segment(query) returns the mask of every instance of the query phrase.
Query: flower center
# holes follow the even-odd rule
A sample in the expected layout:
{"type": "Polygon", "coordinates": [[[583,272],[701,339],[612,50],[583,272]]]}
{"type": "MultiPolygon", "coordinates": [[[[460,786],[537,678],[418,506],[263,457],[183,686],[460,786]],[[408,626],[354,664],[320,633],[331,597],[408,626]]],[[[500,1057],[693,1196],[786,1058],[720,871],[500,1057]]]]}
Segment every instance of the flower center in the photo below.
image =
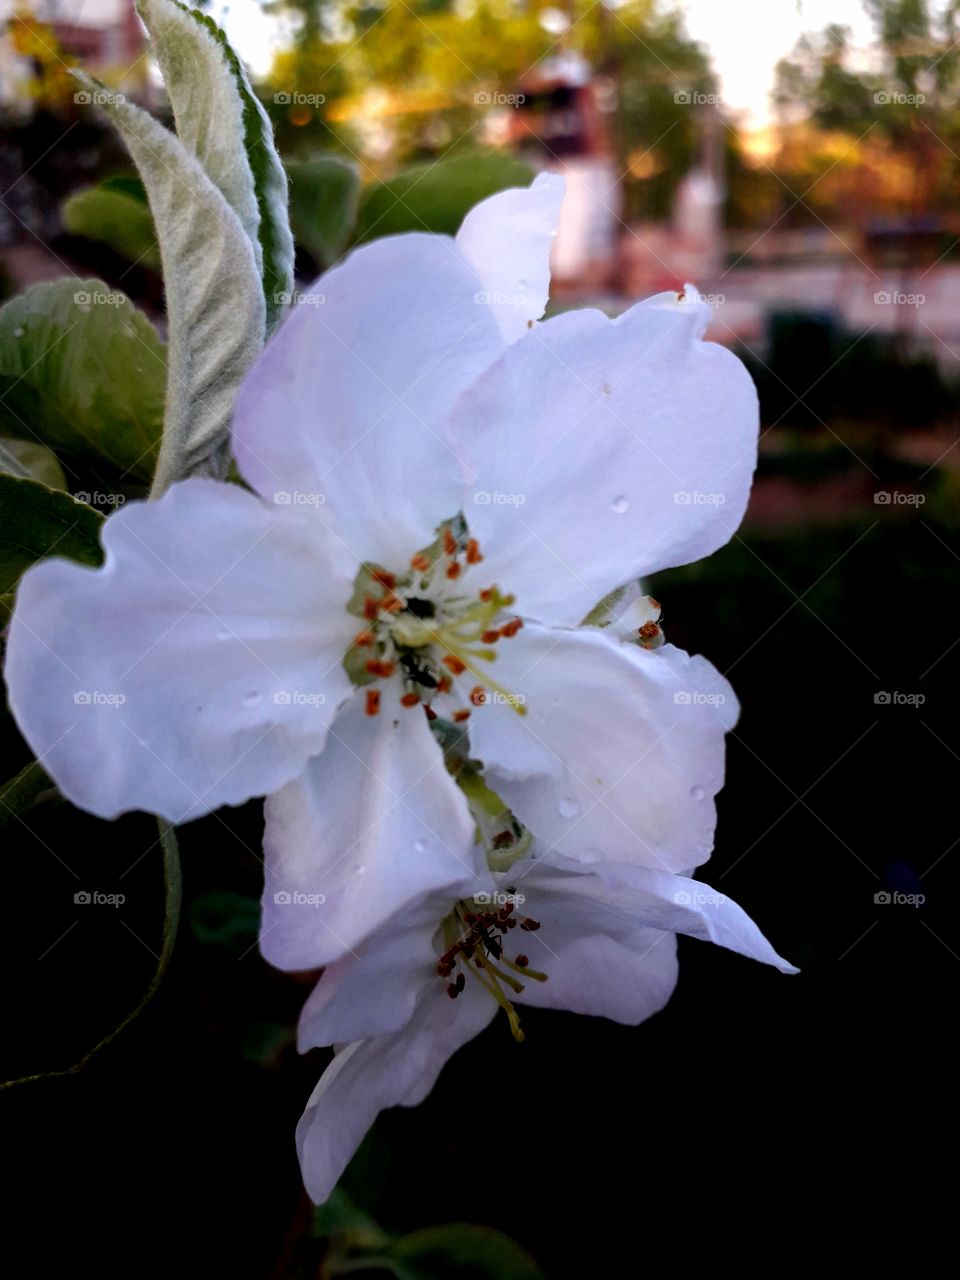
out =
{"type": "Polygon", "coordinates": [[[432,702],[447,695],[453,704],[448,717],[458,724],[467,721],[473,708],[496,696],[522,715],[526,709],[521,700],[494,681],[488,668],[497,656],[496,644],[515,635],[524,623],[509,611],[515,598],[490,585],[470,592],[465,579],[483,559],[477,541],[469,536],[462,518],[443,524],[433,545],[413,556],[407,571],[400,575],[373,564],[362,565],[347,609],[365,621],[343,661],[354,684],[367,687],[366,708],[368,716],[380,712],[381,689],[376,682],[399,676],[402,688],[399,700],[404,707],[423,706],[429,720],[438,717],[432,702]]]}
{"type": "Polygon", "coordinates": [[[528,955],[518,952],[511,960],[507,954],[509,933],[518,927],[522,932],[533,933],[540,928],[540,922],[528,916],[518,916],[515,911],[516,904],[523,901],[510,889],[506,893],[459,900],[440,928],[445,948],[439,958],[436,971],[441,979],[448,980],[446,992],[453,1000],[464,990],[468,976],[476,980],[506,1013],[515,1040],[521,1042],[524,1038],[519,1019],[505,988],[518,995],[525,989],[520,978],[543,982],[549,975],[530,968],[528,955]]]}

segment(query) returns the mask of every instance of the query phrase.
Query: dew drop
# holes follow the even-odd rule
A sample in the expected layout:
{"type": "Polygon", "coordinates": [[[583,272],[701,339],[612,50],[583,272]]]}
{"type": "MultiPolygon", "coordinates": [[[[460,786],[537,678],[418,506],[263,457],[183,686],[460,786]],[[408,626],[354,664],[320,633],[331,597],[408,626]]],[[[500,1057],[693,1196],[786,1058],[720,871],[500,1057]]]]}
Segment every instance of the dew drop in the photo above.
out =
{"type": "Polygon", "coordinates": [[[561,816],[568,818],[574,818],[580,811],[580,805],[578,801],[572,797],[563,797],[560,802],[559,808],[561,816]]]}
{"type": "Polygon", "coordinates": [[[416,853],[421,854],[425,852],[426,846],[425,841],[419,839],[414,842],[413,848],[416,853]]]}
{"type": "Polygon", "coordinates": [[[630,504],[628,497],[621,495],[614,499],[611,505],[611,510],[617,514],[623,514],[627,512],[630,504]]]}
{"type": "Polygon", "coordinates": [[[364,875],[366,871],[366,866],[363,864],[356,864],[353,869],[353,874],[358,877],[364,875]]]}
{"type": "Polygon", "coordinates": [[[19,338],[23,336],[25,331],[24,326],[19,326],[13,330],[13,335],[15,338],[19,338]]]}
{"type": "Polygon", "coordinates": [[[704,789],[699,786],[693,786],[690,791],[691,796],[694,800],[701,801],[704,799],[706,794],[704,789]]]}

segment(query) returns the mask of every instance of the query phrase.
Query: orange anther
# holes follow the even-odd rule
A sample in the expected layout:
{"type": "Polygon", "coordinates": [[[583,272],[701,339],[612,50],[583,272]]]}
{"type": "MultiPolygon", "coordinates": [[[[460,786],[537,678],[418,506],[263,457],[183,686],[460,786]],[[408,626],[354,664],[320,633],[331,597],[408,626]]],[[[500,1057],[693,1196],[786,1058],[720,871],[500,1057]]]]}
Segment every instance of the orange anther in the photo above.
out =
{"type": "Polygon", "coordinates": [[[354,644],[357,647],[370,647],[374,642],[375,638],[373,632],[369,630],[363,630],[355,637],[354,644]]]}
{"type": "Polygon", "coordinates": [[[411,560],[411,567],[421,572],[426,572],[430,567],[430,561],[423,553],[417,553],[411,560]]]}
{"type": "Polygon", "coordinates": [[[403,695],[400,700],[401,704],[405,707],[412,707],[416,705],[420,702],[420,695],[415,692],[410,692],[403,695]]]}
{"type": "Polygon", "coordinates": [[[404,607],[404,601],[391,590],[386,592],[380,602],[380,610],[391,613],[401,611],[404,607]]]}
{"type": "Polygon", "coordinates": [[[469,718],[471,713],[469,709],[461,709],[455,711],[452,718],[455,723],[463,723],[469,718]]]}
{"type": "Polygon", "coordinates": [[[453,561],[447,566],[446,575],[450,579],[455,579],[460,575],[461,569],[461,564],[457,561],[453,561]]]}
{"type": "Polygon", "coordinates": [[[380,690],[372,689],[366,692],[366,702],[365,711],[368,716],[373,716],[379,713],[380,707],[380,690]]]}
{"type": "Polygon", "coordinates": [[[472,565],[480,562],[484,558],[480,552],[478,541],[474,538],[470,538],[467,543],[466,550],[466,555],[467,563],[472,565]]]}
{"type": "Polygon", "coordinates": [[[501,628],[501,635],[508,638],[513,636],[523,627],[523,620],[517,616],[501,628]]]}
{"type": "Polygon", "coordinates": [[[480,591],[479,594],[480,599],[485,603],[489,602],[492,599],[494,588],[487,588],[480,591]]]}
{"type": "Polygon", "coordinates": [[[364,615],[367,619],[372,620],[376,618],[378,614],[378,602],[371,597],[367,596],[364,600],[364,605],[363,607],[364,615]]]}
{"type": "Polygon", "coordinates": [[[500,637],[501,632],[497,629],[484,631],[481,636],[481,641],[486,644],[491,644],[496,642],[500,637]]]}
{"type": "Polygon", "coordinates": [[[438,693],[443,694],[449,692],[452,686],[452,682],[449,677],[445,675],[441,675],[437,684],[438,693]]]}
{"type": "Polygon", "coordinates": [[[380,677],[388,677],[393,674],[396,665],[391,661],[370,660],[365,663],[365,670],[371,674],[380,677]]]}
{"type": "Polygon", "coordinates": [[[396,584],[396,575],[380,569],[374,569],[371,574],[373,580],[388,590],[392,591],[396,584]]]}
{"type": "Polygon", "coordinates": [[[452,654],[448,654],[442,659],[442,663],[455,675],[460,675],[467,669],[465,663],[458,657],[452,654]]]}
{"type": "Polygon", "coordinates": [[[457,548],[457,542],[450,530],[445,528],[443,531],[443,544],[444,550],[447,555],[455,555],[457,548]]]}

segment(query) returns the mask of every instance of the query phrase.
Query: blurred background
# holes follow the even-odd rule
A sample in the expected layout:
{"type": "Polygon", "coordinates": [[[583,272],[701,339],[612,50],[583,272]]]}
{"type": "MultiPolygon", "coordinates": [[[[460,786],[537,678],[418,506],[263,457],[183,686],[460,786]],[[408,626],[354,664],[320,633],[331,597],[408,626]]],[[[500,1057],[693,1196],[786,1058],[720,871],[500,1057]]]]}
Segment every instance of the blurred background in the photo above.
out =
{"type": "MultiPolygon", "coordinates": [[[[288,167],[302,287],[357,242],[403,230],[453,231],[475,201],[544,169],[564,174],[569,188],[555,250],[552,310],[594,304],[614,314],[645,294],[693,282],[715,307],[709,337],[739,352],[759,385],[763,428],[758,476],[744,527],[722,552],[653,581],[669,640],[707,655],[733,682],[744,708],[730,745],[717,848],[702,877],[737,899],[803,973],[793,980],[684,939],[679,989],[668,1009],[638,1030],[534,1011],[521,1047],[497,1023],[453,1061],[425,1106],[382,1116],[331,1204],[315,1212],[300,1192],[292,1129],[325,1059],[295,1054],[294,1021],[310,982],[271,972],[256,953],[260,818],[257,806],[212,816],[182,831],[186,902],[177,955],[153,1004],[82,1072],[22,1085],[2,1095],[20,1194],[56,1217],[72,1208],[85,1225],[72,1246],[148,1268],[161,1256],[201,1258],[205,1274],[280,1279],[342,1274],[525,1277],[634,1274],[657,1243],[695,1266],[763,1221],[823,1219],[869,1182],[873,1206],[899,1213],[929,1128],[945,1138],[956,1109],[944,1103],[960,965],[957,911],[960,619],[960,8],[959,0],[571,0],[570,4],[518,0],[249,0],[207,7],[246,58],[288,167]],[[703,1225],[720,1213],[723,1238],[703,1225]]],[[[0,0],[0,300],[60,276],[97,277],[126,294],[163,329],[160,266],[144,194],[118,140],[79,96],[67,70],[77,64],[163,117],[167,104],[131,0],[0,0]]],[[[133,817],[107,827],[41,795],[28,824],[0,812],[11,919],[2,932],[6,1078],[71,1066],[137,1002],[155,969],[162,927],[162,870],[151,823],[133,817]],[[72,892],[86,884],[126,896],[110,918],[74,908],[72,892]]],[[[4,714],[5,777],[30,758],[4,714]]],[[[70,458],[61,482],[75,492],[88,487],[84,459],[70,458]]],[[[41,1258],[54,1239],[30,1237],[41,1258]]]]}

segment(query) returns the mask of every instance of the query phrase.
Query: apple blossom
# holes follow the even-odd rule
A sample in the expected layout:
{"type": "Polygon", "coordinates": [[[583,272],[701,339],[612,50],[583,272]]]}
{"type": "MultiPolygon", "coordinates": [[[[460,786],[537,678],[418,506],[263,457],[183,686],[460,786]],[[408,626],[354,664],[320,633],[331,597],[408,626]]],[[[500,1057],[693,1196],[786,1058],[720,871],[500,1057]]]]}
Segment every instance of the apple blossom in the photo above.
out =
{"type": "Polygon", "coordinates": [[[516,1005],[570,1010],[635,1025],[664,1007],[677,980],[676,935],[680,933],[707,940],[792,974],[796,969],[780,958],[746,914],[731,900],[690,878],[624,864],[591,866],[555,856],[522,860],[496,879],[485,873],[447,893],[433,894],[390,919],[359,948],[326,969],[301,1013],[298,1047],[338,1046],[298,1125],[297,1144],[306,1188],[317,1203],[326,1200],[378,1111],[394,1105],[416,1105],[430,1092],[445,1062],[503,1010],[517,1040],[523,1037],[516,1005]]]}
{"type": "MultiPolygon", "coordinates": [[[[219,807],[267,794],[265,842],[271,876],[321,887],[330,960],[406,902],[474,871],[473,821],[430,730],[434,716],[469,729],[469,753],[525,826],[559,853],[631,860],[675,872],[700,864],[710,853],[725,735],[737,709],[730,688],[708,663],[666,645],[653,652],[629,628],[579,626],[602,596],[653,571],[708,554],[728,539],[743,513],[754,464],[758,421],[753,383],[734,355],[702,339],[710,314],[693,289],[648,299],[613,321],[597,311],[570,312],[538,323],[547,296],[547,261],[563,183],[543,176],[528,189],[500,193],[471,211],[457,240],[420,233],[384,239],[357,249],[291,312],[244,380],[235,407],[231,443],[246,488],[197,478],[174,485],[155,503],[128,503],[105,522],[100,570],[50,558],[21,579],[5,669],[13,714],[41,762],[71,801],[105,818],[139,807],[179,823],[219,807]]],[[[274,935],[283,953],[317,917],[294,924],[292,912],[274,935]]]]}

